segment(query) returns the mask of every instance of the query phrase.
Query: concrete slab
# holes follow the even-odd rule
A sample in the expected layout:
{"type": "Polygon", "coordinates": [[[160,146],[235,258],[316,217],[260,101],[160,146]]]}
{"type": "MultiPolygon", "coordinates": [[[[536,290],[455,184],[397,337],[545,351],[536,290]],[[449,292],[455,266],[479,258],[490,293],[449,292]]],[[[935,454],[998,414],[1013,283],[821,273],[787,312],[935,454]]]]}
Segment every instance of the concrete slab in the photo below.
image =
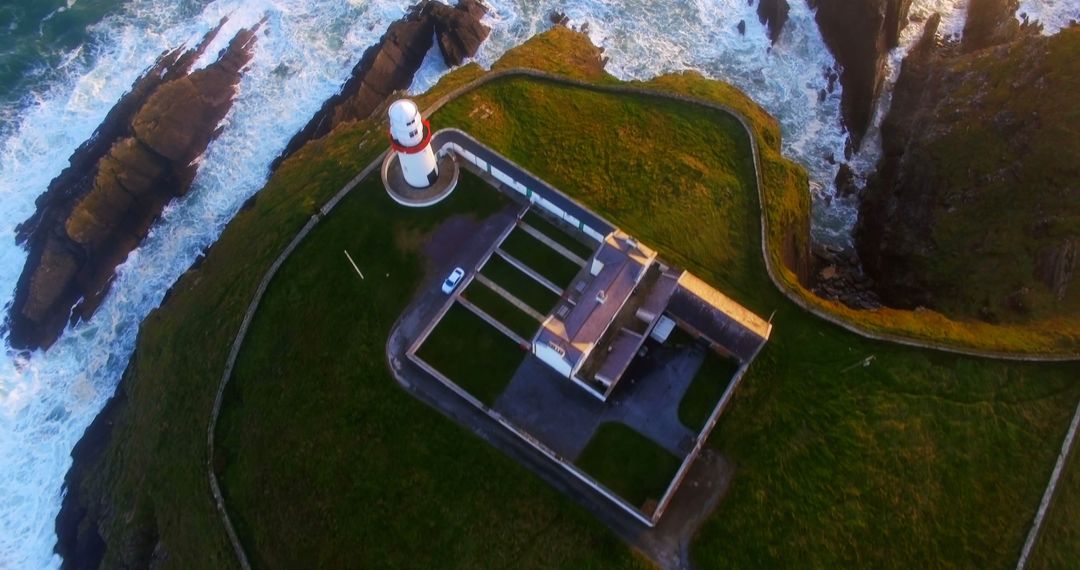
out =
{"type": "Polygon", "coordinates": [[[604,415],[604,421],[618,421],[631,427],[679,457],[684,457],[691,449],[697,434],[682,424],[678,417],[679,405],[705,358],[706,350],[697,344],[678,347],[666,347],[648,340],[649,354],[634,361],[610,399],[604,415]]]}
{"type": "Polygon", "coordinates": [[[568,379],[555,372],[534,356],[528,356],[517,371],[506,389],[493,404],[494,409],[564,457],[572,461],[580,455],[600,424],[620,421],[680,458],[685,457],[692,448],[696,433],[680,423],[678,416],[678,407],[694,376],[704,361],[705,349],[697,345],[677,347],[662,347],[651,342],[655,347],[647,357],[636,360],[627,373],[628,377],[606,403],[590,397],[568,379]]]}
{"type": "Polygon", "coordinates": [[[587,395],[567,378],[561,376],[534,356],[529,355],[516,372],[505,391],[498,397],[493,406],[495,410],[565,458],[574,461],[587,444],[600,422],[604,404],[598,400],[587,395]]]}

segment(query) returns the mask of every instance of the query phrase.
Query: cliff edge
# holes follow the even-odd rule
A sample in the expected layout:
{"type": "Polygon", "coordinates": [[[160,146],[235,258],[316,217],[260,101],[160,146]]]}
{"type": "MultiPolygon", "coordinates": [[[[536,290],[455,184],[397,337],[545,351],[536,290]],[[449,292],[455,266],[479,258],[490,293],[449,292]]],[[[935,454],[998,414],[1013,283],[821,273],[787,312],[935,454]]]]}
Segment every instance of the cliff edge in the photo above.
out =
{"type": "Polygon", "coordinates": [[[940,46],[934,40],[935,19],[904,63],[888,117],[883,125],[884,155],[866,191],[855,236],[860,256],[886,304],[901,308],[928,307],[959,318],[975,317],[990,322],[1013,322],[1075,315],[1080,309],[1080,288],[1075,277],[1080,237],[1080,137],[1080,114],[1073,98],[1080,89],[1080,27],[1073,26],[1051,37],[1039,35],[1036,27],[1015,24],[1015,0],[974,0],[962,44],[940,46]]]}

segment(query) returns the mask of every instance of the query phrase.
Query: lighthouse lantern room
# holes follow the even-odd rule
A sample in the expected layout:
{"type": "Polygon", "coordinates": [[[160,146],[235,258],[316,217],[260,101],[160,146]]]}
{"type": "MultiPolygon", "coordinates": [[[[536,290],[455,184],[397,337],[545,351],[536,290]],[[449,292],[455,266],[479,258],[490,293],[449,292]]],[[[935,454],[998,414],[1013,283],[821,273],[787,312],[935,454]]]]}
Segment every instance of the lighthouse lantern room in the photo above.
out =
{"type": "Polygon", "coordinates": [[[431,148],[431,131],[429,122],[423,119],[416,104],[410,99],[400,99],[392,104],[389,109],[390,137],[393,149],[397,155],[405,181],[414,188],[426,188],[435,183],[439,176],[437,159],[431,148]]]}

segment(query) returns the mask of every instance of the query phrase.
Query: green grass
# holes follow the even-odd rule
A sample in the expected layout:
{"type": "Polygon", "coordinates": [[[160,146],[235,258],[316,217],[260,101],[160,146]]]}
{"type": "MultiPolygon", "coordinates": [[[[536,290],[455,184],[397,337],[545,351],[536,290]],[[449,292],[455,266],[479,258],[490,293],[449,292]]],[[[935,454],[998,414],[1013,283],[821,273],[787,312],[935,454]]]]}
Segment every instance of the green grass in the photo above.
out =
{"type": "MultiPolygon", "coordinates": [[[[690,547],[699,567],[1012,567],[1080,392],[1080,366],[1007,363],[950,356],[865,340],[809,316],[773,289],[762,268],[757,199],[742,133],[726,115],[635,97],[613,97],[521,80],[495,82],[432,116],[434,126],[459,126],[608,217],[762,315],[776,309],[774,336],[746,378],[710,443],[738,467],[729,494],[690,547]],[[468,116],[476,103],[492,106],[488,120],[468,116]],[[663,150],[671,161],[653,161],[641,152],[663,150]],[[868,368],[844,369],[872,354],[877,357],[868,368]]],[[[254,564],[261,566],[617,568],[643,565],[613,534],[547,484],[396,386],[384,363],[386,336],[424,270],[415,242],[449,211],[485,211],[456,201],[469,194],[460,187],[446,204],[427,211],[394,208],[378,183],[359,188],[319,226],[280,271],[256,316],[223,409],[218,458],[230,510],[254,564]],[[339,251],[369,252],[357,261],[391,280],[358,281],[339,251]]],[[[280,167],[253,205],[236,216],[200,267],[182,276],[165,303],[145,320],[121,390],[124,398],[107,448],[80,485],[108,543],[106,567],[146,567],[158,547],[163,568],[219,568],[236,566],[206,485],[206,428],[224,362],[248,303],[266,269],[315,211],[386,146],[383,125],[361,121],[307,146],[280,167]]],[[[798,268],[809,210],[804,172],[780,158],[779,125],[734,88],[686,73],[657,79],[649,85],[722,101],[746,113],[761,144],[771,256],[798,268]]],[[[827,303],[820,305],[856,322],[989,346],[1044,345],[1045,338],[992,328],[968,328],[925,313],[888,312],[854,317],[827,303]]],[[[576,64],[596,55],[579,36],[558,28],[507,54],[502,66],[528,62],[612,82],[611,78],[576,64]]],[[[447,75],[436,89],[441,93],[483,73],[473,64],[447,75]]],[[[797,270],[781,276],[793,284],[797,270]]]]}
{"type": "Polygon", "coordinates": [[[513,230],[500,247],[504,251],[512,256],[559,287],[565,288],[569,286],[581,267],[518,227],[513,230]]]}
{"type": "Polygon", "coordinates": [[[503,297],[487,286],[477,281],[473,281],[463,293],[464,298],[472,303],[499,322],[529,342],[540,326],[540,322],[530,316],[503,297]]]}
{"type": "MultiPolygon", "coordinates": [[[[386,368],[385,347],[388,332],[422,279],[421,239],[399,240],[400,235],[429,235],[441,219],[457,214],[484,216],[503,204],[491,188],[459,189],[434,209],[410,210],[391,203],[377,178],[363,183],[291,256],[267,292],[239,358],[219,425],[219,472],[233,519],[256,567],[406,567],[575,566],[600,567],[635,563],[631,556],[586,515],[522,467],[413,398],[394,381],[386,368]],[[339,251],[371,252],[356,261],[369,270],[367,280],[358,280],[339,251]]],[[[514,344],[459,306],[454,308],[422,349],[421,355],[478,396],[489,401],[524,355],[514,344]]]]}
{"type": "Polygon", "coordinates": [[[680,422],[691,430],[696,432],[701,430],[714,410],[722,395],[730,384],[738,368],[738,363],[734,360],[716,355],[713,351],[708,351],[701,367],[697,372],[692,382],[680,402],[678,412],[680,422]]]}
{"type": "Polygon", "coordinates": [[[492,405],[508,384],[514,373],[524,358],[524,351],[515,343],[463,306],[455,303],[419,350],[417,355],[486,405],[492,405]]]}
{"type": "Polygon", "coordinates": [[[648,500],[659,501],[678,469],[681,460],[669,452],[624,424],[610,422],[601,424],[575,463],[580,468],[631,504],[642,509],[648,500]]]}
{"type": "Polygon", "coordinates": [[[481,273],[540,313],[546,315],[555,305],[558,300],[559,296],[539,283],[534,279],[515,267],[498,255],[493,255],[483,267],[481,273]]]}
{"type": "MultiPolygon", "coordinates": [[[[759,314],[775,313],[773,337],[751,369],[710,443],[739,467],[729,495],[698,535],[691,552],[701,567],[973,566],[1001,567],[1013,564],[1049,473],[1073,405],[1080,396],[1080,364],[1023,364],[953,356],[866,340],[810,316],[772,287],[761,257],[758,207],[752,172],[739,126],[721,113],[636,98],[604,95],[522,79],[505,79],[451,104],[434,117],[435,124],[462,128],[656,248],[666,260],[689,269],[759,314]],[[469,119],[468,111],[480,104],[493,111],[487,120],[469,119]],[[676,148],[669,161],[649,161],[646,155],[676,148]],[[607,117],[604,122],[574,120],[575,112],[607,117]],[[589,144],[610,131],[621,133],[603,145],[589,144]],[[873,354],[872,366],[843,370],[873,354]],[[520,108],[535,109],[535,114],[509,113],[520,108]]],[[[782,173],[783,163],[767,162],[763,174],[781,198],[798,189],[799,175],[782,173]]],[[[684,86],[686,91],[708,97],[722,94],[698,85],[692,75],[657,80],[662,87],[684,86]]],[[[795,197],[766,212],[775,223],[797,214],[795,197]]],[[[918,327],[947,329],[930,314],[918,327]]],[[[778,246],[778,264],[790,257],[778,246]]],[[[795,220],[772,229],[794,227],[795,220]]],[[[780,232],[773,243],[786,244],[780,232]]]]}
{"type": "Polygon", "coordinates": [[[1028,565],[1032,570],[1069,570],[1075,568],[1080,558],[1080,519],[1077,515],[1080,504],[1080,452],[1075,443],[1072,452],[1066,463],[1066,468],[1058,484],[1057,491],[1041,530],[1039,538],[1028,565]]]}
{"type": "Polygon", "coordinates": [[[588,244],[569,234],[568,231],[575,231],[563,229],[531,208],[525,214],[523,221],[546,236],[587,261],[599,244],[579,232],[583,239],[589,240],[588,244]]]}

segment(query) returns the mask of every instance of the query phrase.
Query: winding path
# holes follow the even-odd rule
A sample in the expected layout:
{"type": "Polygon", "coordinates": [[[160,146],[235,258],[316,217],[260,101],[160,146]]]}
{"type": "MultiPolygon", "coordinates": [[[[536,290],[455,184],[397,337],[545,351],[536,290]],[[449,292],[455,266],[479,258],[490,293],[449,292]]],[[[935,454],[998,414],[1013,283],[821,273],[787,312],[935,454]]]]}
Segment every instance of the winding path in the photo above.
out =
{"type": "MultiPolygon", "coordinates": [[[[424,111],[429,117],[445,105],[491,82],[508,77],[528,77],[560,85],[574,87],[605,94],[627,94],[679,102],[727,113],[739,121],[750,142],[761,213],[761,247],[766,269],[771,281],[787,298],[806,311],[862,337],[920,348],[993,359],[1038,362],[1059,362],[1080,360],[1080,353],[1064,355],[1044,355],[981,350],[910,338],[895,334],[877,332],[811,305],[782,279],[769,254],[768,241],[768,217],[765,213],[766,196],[763,188],[757,139],[748,121],[739,111],[722,103],[660,90],[622,85],[598,85],[585,81],[526,68],[515,68],[491,72],[451,91],[434,102],[424,111]]],[[[216,428],[225,390],[251,322],[271,281],[279,269],[311,231],[363,180],[380,166],[385,156],[385,150],[315,213],[277,258],[264,275],[251,300],[230,350],[216,394],[207,429],[207,445],[206,466],[211,492],[220,517],[241,568],[250,570],[250,563],[227,511],[213,464],[216,428]]],[[[1069,454],[1080,420],[1080,401],[1077,407],[1056,466],[1025,545],[1018,567],[1022,568],[1041,527],[1042,521],[1053,495],[1065,460],[1069,454]]]]}

